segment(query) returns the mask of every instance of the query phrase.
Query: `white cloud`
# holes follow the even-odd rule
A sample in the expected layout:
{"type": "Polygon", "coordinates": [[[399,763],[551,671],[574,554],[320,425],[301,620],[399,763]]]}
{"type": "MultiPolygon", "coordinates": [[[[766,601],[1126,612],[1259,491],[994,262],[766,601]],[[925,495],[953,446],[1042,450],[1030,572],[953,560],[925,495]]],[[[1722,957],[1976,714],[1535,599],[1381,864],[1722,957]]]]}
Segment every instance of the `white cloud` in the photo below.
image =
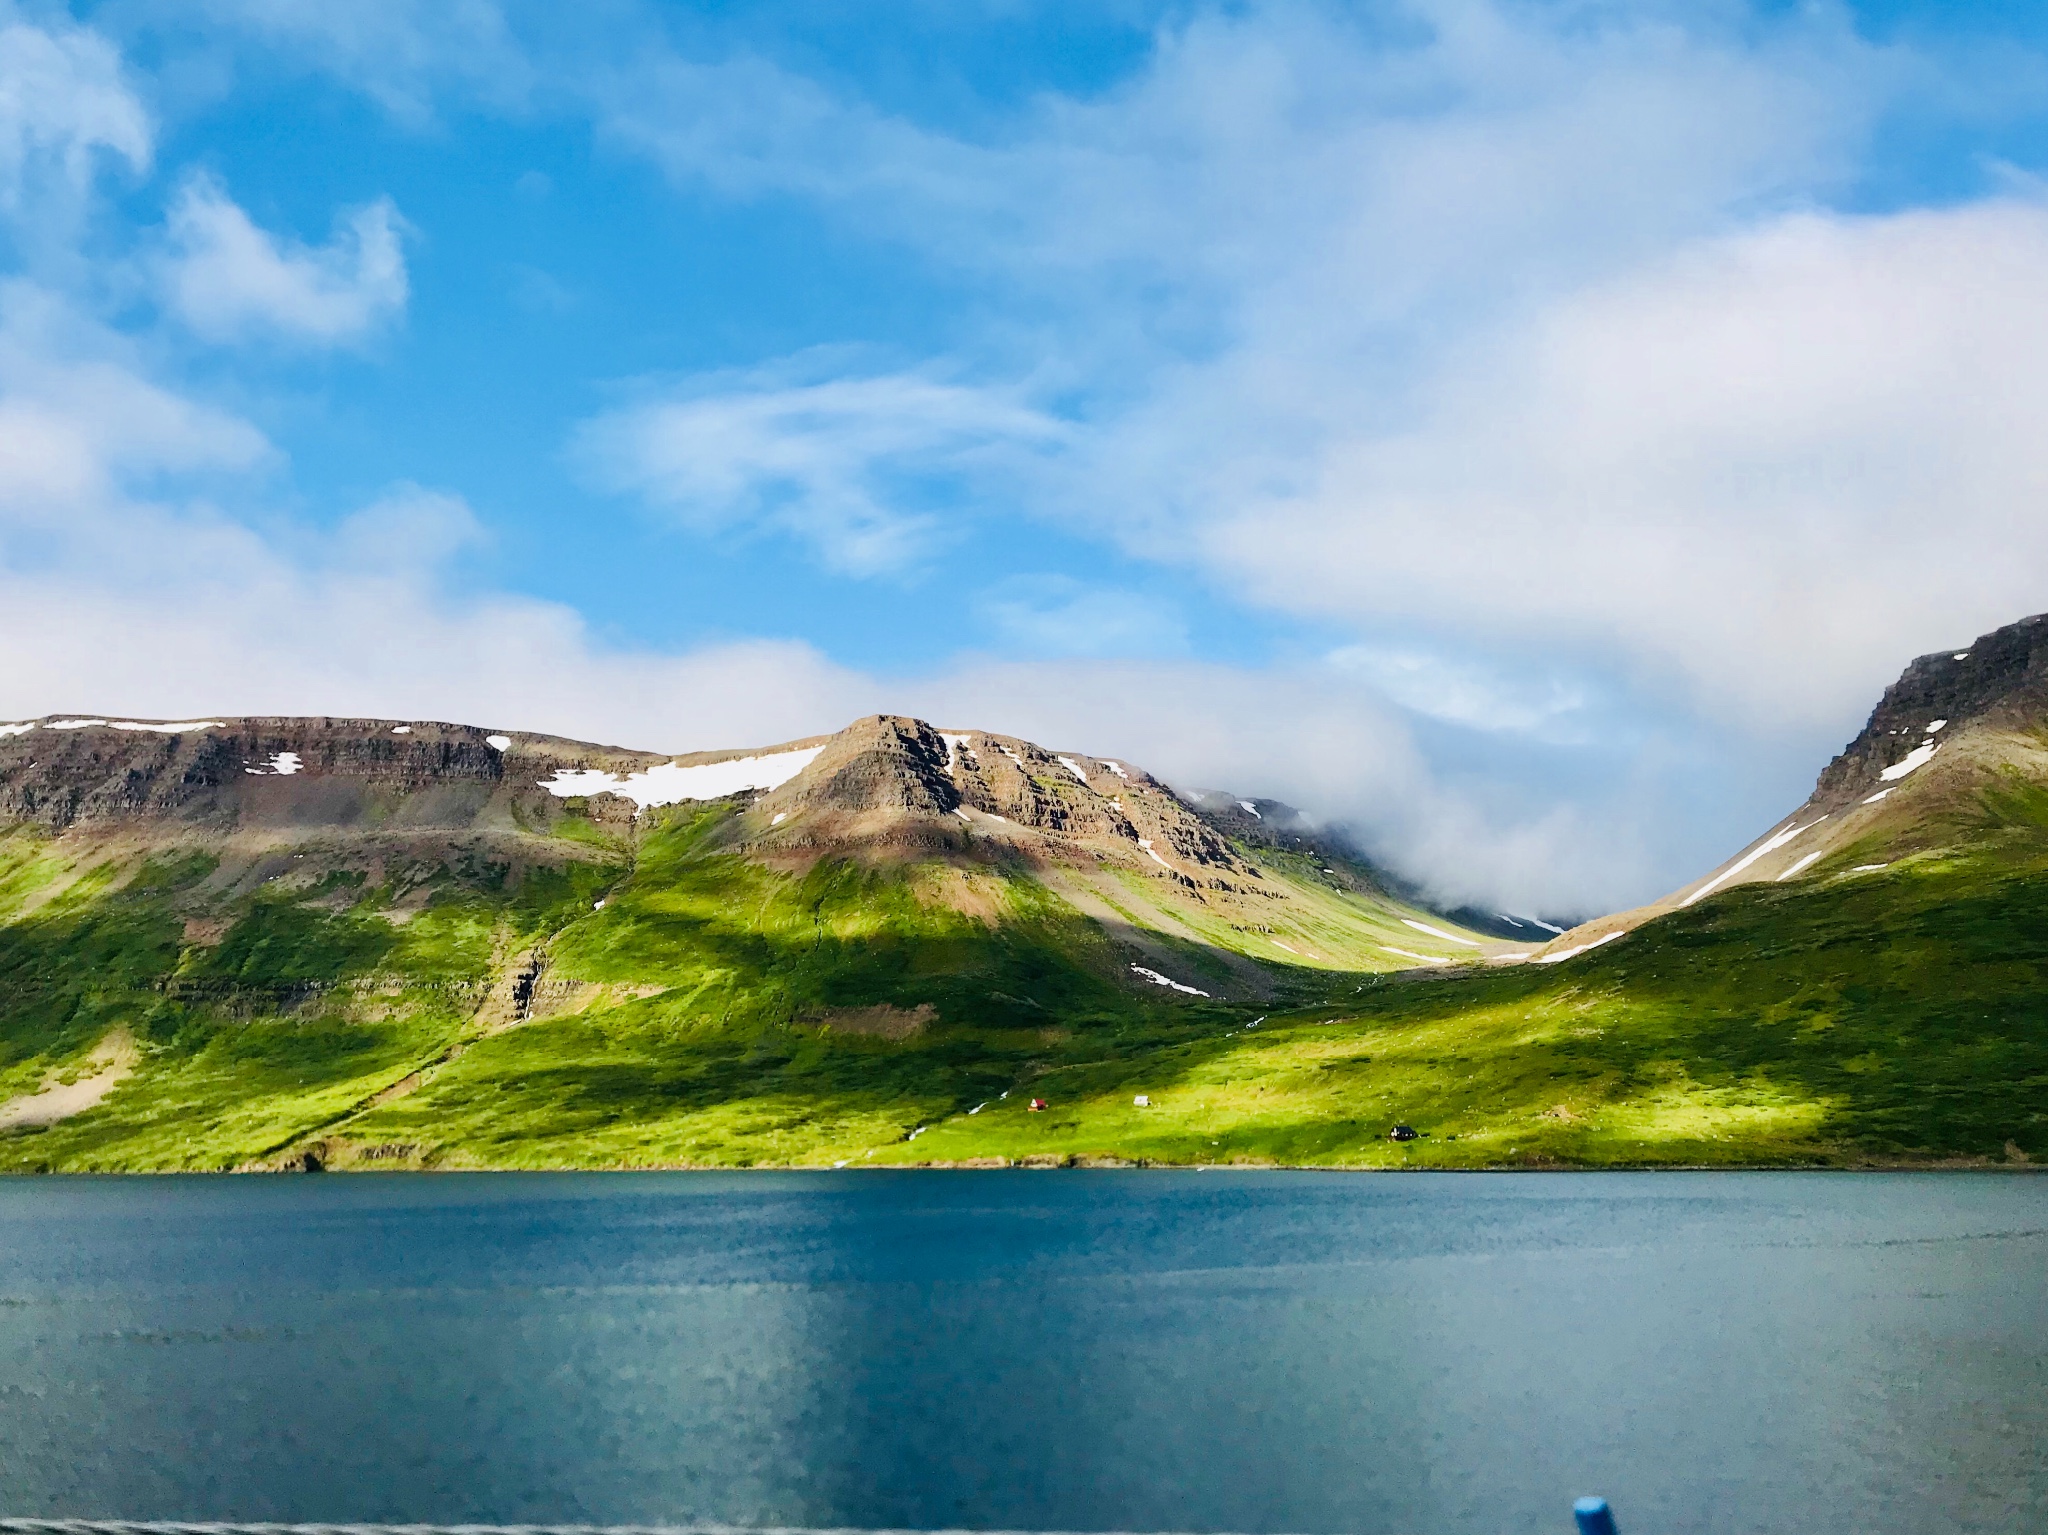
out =
{"type": "Polygon", "coordinates": [[[189,327],[211,340],[226,341],[267,333],[328,345],[358,340],[403,310],[409,290],[400,236],[404,225],[388,197],[345,215],[327,247],[309,248],[263,231],[211,178],[197,174],[187,181],[169,211],[162,275],[169,305],[189,327]]]}
{"type": "Polygon", "coordinates": [[[124,81],[118,52],[92,31],[73,28],[46,29],[8,19],[6,8],[0,8],[0,207],[15,208],[38,161],[49,161],[75,190],[88,185],[100,154],[112,154],[139,171],[150,164],[153,132],[146,110],[124,81]]]}
{"type": "Polygon", "coordinates": [[[1683,679],[1715,712],[1780,729],[1861,710],[1910,654],[1963,640],[2039,607],[2048,572],[2048,525],[2030,513],[2048,487],[2048,441],[2037,428],[2048,403],[2048,208],[2009,203],[1874,218],[1791,215],[1740,235],[1689,243],[1663,259],[1548,303],[1521,322],[1457,352],[1420,387],[1406,428],[1382,432],[1365,420],[1331,438],[1286,493],[1205,505],[1198,526],[1206,557],[1263,600],[1326,615],[1364,610],[1441,629],[1540,636],[1583,654],[1605,651],[1633,672],[1683,679]]]}
{"type": "Polygon", "coordinates": [[[860,577],[902,569],[931,551],[944,537],[936,502],[953,500],[963,488],[1003,489],[1063,435],[1059,424],[1002,396],[914,374],[898,373],[795,384],[770,375],[699,380],[694,393],[636,403],[590,422],[579,433],[575,454],[596,485],[638,494],[691,527],[707,531],[748,525],[793,535],[812,544],[830,566],[860,577]]]}
{"type": "Polygon", "coordinates": [[[292,563],[239,527],[159,510],[126,516],[122,529],[157,561],[154,571],[124,557],[121,570],[0,571],[0,706],[20,717],[95,699],[94,707],[165,717],[186,713],[176,700],[213,698],[214,713],[337,714],[446,719],[683,751],[804,734],[862,711],[844,701],[859,685],[806,646],[763,642],[728,645],[677,657],[610,653],[596,646],[579,614],[560,605],[500,595],[463,601],[438,588],[426,570],[394,564],[380,574],[345,561],[292,563]]]}

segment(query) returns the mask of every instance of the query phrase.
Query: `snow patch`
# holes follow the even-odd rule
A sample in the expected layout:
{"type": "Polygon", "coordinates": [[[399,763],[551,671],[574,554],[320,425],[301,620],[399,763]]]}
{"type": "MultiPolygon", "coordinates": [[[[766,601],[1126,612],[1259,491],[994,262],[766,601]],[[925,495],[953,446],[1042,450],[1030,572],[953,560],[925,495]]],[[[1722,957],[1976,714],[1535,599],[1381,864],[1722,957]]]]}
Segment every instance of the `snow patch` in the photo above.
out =
{"type": "Polygon", "coordinates": [[[294,752],[284,751],[273,755],[264,768],[245,768],[246,773],[256,776],[289,776],[299,773],[303,766],[300,755],[294,752]]]}
{"type": "Polygon", "coordinates": [[[1129,775],[1119,762],[1105,759],[1105,765],[1119,777],[1129,782],[1129,775]]]}
{"type": "Polygon", "coordinates": [[[1255,818],[1263,819],[1260,813],[1252,802],[1241,799],[1238,804],[1241,809],[1255,818]]]}
{"type": "Polygon", "coordinates": [[[771,819],[771,828],[778,825],[787,818],[787,812],[777,812],[771,819]]]}
{"type": "Polygon", "coordinates": [[[1383,944],[1379,946],[1387,952],[1431,966],[1441,966],[1453,963],[1449,958],[1423,955],[1395,947],[1395,946],[1383,944]]]}
{"type": "Polygon", "coordinates": [[[97,718],[75,719],[49,722],[46,728],[57,730],[67,730],[108,725],[108,720],[97,718]]]}
{"type": "Polygon", "coordinates": [[[1142,978],[1157,985],[1195,996],[1208,998],[1210,994],[1205,991],[1177,982],[1158,972],[1133,963],[1129,968],[1142,978]]]}
{"type": "Polygon", "coordinates": [[[1009,746],[998,743],[998,749],[1012,760],[1020,769],[1024,769],[1025,765],[1022,758],[1009,746]]]}
{"type": "Polygon", "coordinates": [[[1152,840],[1148,838],[1138,838],[1138,845],[1151,859],[1165,868],[1171,869],[1173,866],[1169,864],[1155,851],[1152,840]]]}
{"type": "Polygon", "coordinates": [[[1617,930],[1588,943],[1554,954],[1538,956],[1534,962],[1538,964],[1556,964],[1626,936],[1626,930],[1617,930]]]}
{"type": "Polygon", "coordinates": [[[1500,964],[1529,961],[1534,955],[1528,951],[1502,953],[1489,957],[1489,963],[1500,964]]]}
{"type": "Polygon", "coordinates": [[[109,722],[109,728],[165,734],[176,734],[202,729],[223,727],[224,722],[213,720],[199,720],[164,723],[155,723],[117,720],[109,722]]]}
{"type": "Polygon", "coordinates": [[[1952,657],[1953,660],[1960,661],[1968,658],[1971,652],[1955,653],[1952,657]]]}
{"type": "Polygon", "coordinates": [[[1854,873],[1879,871],[1888,867],[1888,863],[1880,863],[1855,866],[1848,872],[1854,873]]]}
{"type": "Polygon", "coordinates": [[[1901,779],[1928,762],[1938,749],[1937,743],[1927,741],[1916,747],[1899,762],[1881,771],[1880,778],[1887,782],[1901,779]]]}
{"type": "Polygon", "coordinates": [[[486,743],[502,753],[510,749],[512,742],[509,737],[502,735],[491,735],[486,737],[486,743]]]}
{"type": "Polygon", "coordinates": [[[1483,946],[1476,941],[1463,938],[1414,919],[1401,919],[1403,925],[1432,937],[1464,946],[1477,948],[1483,946]]]}
{"type": "Polygon", "coordinates": [[[1055,759],[1063,766],[1085,787],[1089,786],[1086,774],[1079,764],[1066,755],[1060,755],[1055,759]]]}
{"type": "Polygon", "coordinates": [[[1944,718],[1931,721],[1925,728],[1925,733],[1930,735],[1943,729],[1949,721],[1944,718]]]}
{"type": "Polygon", "coordinates": [[[393,727],[391,733],[395,735],[407,735],[413,733],[413,727],[408,726],[393,727]]]}
{"type": "Polygon", "coordinates": [[[562,769],[539,785],[557,798],[613,793],[632,800],[640,810],[688,801],[716,799],[747,790],[777,788],[796,776],[825,749],[821,746],[688,766],[666,763],[623,776],[596,769],[562,769]]]}
{"type": "Polygon", "coordinates": [[[967,733],[949,733],[941,732],[941,737],[948,745],[947,771],[953,772],[961,754],[964,750],[971,756],[971,736],[967,733]]]}
{"type": "Polygon", "coordinates": [[[1867,805],[1876,803],[1889,795],[1893,791],[1890,787],[1878,791],[1860,803],[1867,805]]]}
{"type": "Polygon", "coordinates": [[[961,819],[971,824],[972,819],[967,810],[961,807],[955,807],[953,813],[961,819]]]}
{"type": "Polygon", "coordinates": [[[1822,856],[1826,849],[1822,849],[1805,855],[1776,877],[1776,882],[1783,882],[1794,877],[1822,856]]]}
{"type": "Polygon", "coordinates": [[[36,724],[32,722],[19,724],[0,724],[0,738],[29,733],[37,728],[36,724]]]}
{"type": "Polygon", "coordinates": [[[1290,953],[1299,955],[1300,952],[1281,940],[1275,938],[1270,940],[1274,945],[1290,953]]]}
{"type": "MultiPolygon", "coordinates": [[[[1828,818],[1824,815],[1802,826],[1794,826],[1770,838],[1725,870],[1702,885],[1680,903],[1680,907],[1688,907],[1728,880],[1741,873],[1761,858],[1785,845],[1798,835],[1828,818]]],[[[1570,955],[1552,956],[1540,962],[1552,962],[1570,955]]],[[[1573,949],[1570,953],[1583,952],[1583,949],[1573,949]]]]}

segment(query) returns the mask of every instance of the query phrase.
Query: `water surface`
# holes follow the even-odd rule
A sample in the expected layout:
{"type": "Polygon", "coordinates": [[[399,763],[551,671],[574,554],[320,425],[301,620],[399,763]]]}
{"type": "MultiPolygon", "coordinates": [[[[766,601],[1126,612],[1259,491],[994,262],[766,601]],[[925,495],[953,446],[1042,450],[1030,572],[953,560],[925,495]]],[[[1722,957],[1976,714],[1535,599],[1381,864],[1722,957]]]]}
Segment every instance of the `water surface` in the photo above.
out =
{"type": "Polygon", "coordinates": [[[1629,1531],[2036,1531],[2048,1527],[2048,1178],[1989,1175],[1693,1174],[1532,1175],[908,1172],[0,1181],[0,1514],[155,1518],[426,1521],[719,1521],[746,1524],[1285,1532],[1564,1531],[1578,1492],[1610,1496],[1629,1531]]]}

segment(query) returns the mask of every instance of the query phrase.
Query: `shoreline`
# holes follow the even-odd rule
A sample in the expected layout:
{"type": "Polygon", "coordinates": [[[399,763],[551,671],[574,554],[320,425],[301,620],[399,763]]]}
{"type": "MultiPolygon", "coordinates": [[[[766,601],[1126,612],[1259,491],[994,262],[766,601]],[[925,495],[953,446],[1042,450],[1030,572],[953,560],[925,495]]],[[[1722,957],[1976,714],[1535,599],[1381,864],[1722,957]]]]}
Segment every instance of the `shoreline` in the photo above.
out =
{"type": "Polygon", "coordinates": [[[363,1178],[633,1175],[669,1173],[736,1175],[918,1173],[1096,1173],[1109,1172],[1184,1173],[1282,1173],[1408,1176],[1426,1174],[1481,1175],[1579,1175],[1663,1173],[1991,1173],[2020,1176],[2048,1174],[2048,1164],[1957,1158],[1794,1163],[1514,1163],[1471,1166],[1373,1166],[1255,1162],[1178,1163],[1106,1158],[1072,1158],[1058,1161],[977,1159],[969,1162],[877,1163],[841,1167],[794,1164],[742,1166],[682,1163],[536,1167],[428,1166],[408,1167],[372,1166],[123,1170],[0,1170],[0,1183],[58,1178],[105,1180],[198,1177],[227,1179],[328,1176],[363,1178]]]}

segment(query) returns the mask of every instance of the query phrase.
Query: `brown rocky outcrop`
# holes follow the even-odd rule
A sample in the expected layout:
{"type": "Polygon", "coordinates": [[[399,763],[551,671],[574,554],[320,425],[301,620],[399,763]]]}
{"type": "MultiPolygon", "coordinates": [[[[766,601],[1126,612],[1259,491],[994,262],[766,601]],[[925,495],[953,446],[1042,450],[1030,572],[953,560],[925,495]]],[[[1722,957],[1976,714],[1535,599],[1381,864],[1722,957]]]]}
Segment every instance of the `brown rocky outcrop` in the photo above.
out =
{"type": "Polygon", "coordinates": [[[888,810],[934,816],[947,814],[961,803],[961,795],[946,771],[948,744],[926,722],[898,716],[873,716],[859,720],[828,740],[819,756],[776,797],[776,808],[790,812],[816,810],[858,813],[888,810]]]}
{"type": "Polygon", "coordinates": [[[1178,886],[1198,901],[1210,893],[1272,894],[1217,827],[1153,776],[1123,761],[1050,751],[1022,738],[936,728],[914,717],[870,715],[834,735],[765,748],[668,756],[541,735],[438,722],[332,717],[254,717],[162,722],[74,714],[0,726],[0,826],[29,823],[51,832],[231,843],[238,851],[220,877],[250,885],[315,873],[286,862],[316,843],[387,878],[389,860],[424,871],[450,860],[550,861],[589,854],[546,834],[569,814],[627,840],[663,791],[647,771],[812,751],[805,767],[774,789],[738,791],[749,812],[720,834],[734,849],[802,864],[821,856],[934,856],[980,862],[1013,856],[1068,867],[1109,867],[1178,886]],[[587,774],[568,795],[557,774],[587,774]]]}

